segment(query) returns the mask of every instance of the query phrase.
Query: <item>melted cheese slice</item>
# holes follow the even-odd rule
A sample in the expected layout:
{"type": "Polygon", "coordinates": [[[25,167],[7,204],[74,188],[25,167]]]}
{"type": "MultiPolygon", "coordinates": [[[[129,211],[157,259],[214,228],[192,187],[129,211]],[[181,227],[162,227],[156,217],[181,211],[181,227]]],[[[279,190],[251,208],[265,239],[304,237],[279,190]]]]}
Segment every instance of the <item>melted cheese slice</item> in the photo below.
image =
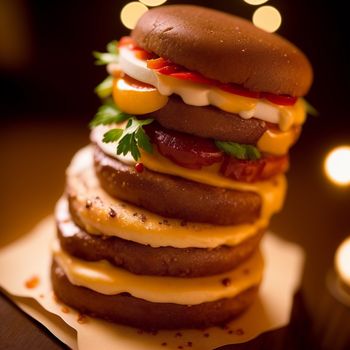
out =
{"type": "MultiPolygon", "coordinates": [[[[273,214],[282,208],[285,196],[287,183],[284,175],[280,175],[270,180],[261,182],[251,183],[238,182],[223,176],[219,172],[219,165],[217,164],[197,170],[189,169],[179,166],[161,155],[155,149],[152,155],[141,150],[141,161],[145,167],[153,171],[161,173],[180,177],[197,182],[213,186],[242,191],[248,191],[257,193],[261,196],[263,203],[261,217],[268,218],[273,214]]],[[[129,157],[125,158],[121,155],[116,155],[115,150],[118,144],[114,143],[102,143],[103,134],[114,126],[98,126],[92,131],[91,138],[105,153],[120,160],[125,163],[131,164],[133,160],[129,157]]]]}
{"type": "MultiPolygon", "coordinates": [[[[243,119],[255,118],[279,125],[280,129],[284,131],[288,130],[292,125],[300,125],[305,121],[306,113],[305,104],[301,98],[292,106],[285,106],[274,104],[264,99],[260,99],[250,98],[229,93],[210,85],[196,83],[186,80],[177,79],[166,75],[160,74],[153,70],[148,68],[146,61],[140,59],[135,56],[133,51],[125,47],[120,47],[120,67],[124,73],[137,80],[151,85],[157,88],[161,95],[168,96],[172,94],[176,94],[180,96],[186,104],[197,106],[203,106],[212,105],[228,112],[239,114],[243,119]]],[[[132,103],[138,103],[137,99],[132,103]]]]}
{"type": "Polygon", "coordinates": [[[89,262],[75,258],[69,255],[62,250],[58,242],[55,242],[53,249],[54,259],[62,268],[71,283],[77,286],[82,286],[106,295],[114,295],[126,292],[137,298],[156,303],[172,303],[184,305],[196,305],[206,302],[210,302],[224,298],[232,298],[251,287],[259,285],[262,279],[263,271],[263,261],[260,253],[256,253],[237,268],[223,274],[208,277],[190,278],[182,278],[136,275],[131,273],[126,270],[113,266],[106,261],[93,262],[89,262]],[[223,278],[228,278],[232,281],[230,285],[224,286],[222,282],[223,278]]]}
{"type": "MultiPolygon", "coordinates": [[[[79,220],[79,226],[82,226],[89,234],[98,235],[116,236],[120,238],[156,248],[161,247],[188,248],[214,248],[225,245],[230,246],[235,246],[243,242],[257,234],[259,230],[265,229],[268,225],[268,219],[260,219],[252,224],[244,224],[233,226],[220,226],[192,223],[185,223],[175,219],[165,219],[140,208],[129,205],[115,199],[109,198],[102,191],[94,190],[90,191],[85,195],[73,196],[70,200],[70,206],[76,216],[79,220]],[[117,213],[117,217],[111,218],[108,213],[111,207],[117,213]],[[92,201],[92,208],[86,208],[86,200],[92,201]]],[[[68,203],[66,199],[62,198],[56,205],[56,216],[68,211],[68,203]]]]}
{"type": "Polygon", "coordinates": [[[294,129],[290,129],[290,130],[283,132],[268,130],[267,129],[258,141],[257,146],[260,151],[271,154],[276,155],[283,155],[287,154],[289,149],[295,142],[297,138],[298,132],[294,129]]]}
{"type": "Polygon", "coordinates": [[[280,210],[283,204],[285,195],[286,181],[284,176],[280,175],[271,180],[253,183],[253,184],[235,181],[223,176],[219,172],[219,165],[216,164],[198,171],[181,167],[162,156],[155,150],[153,154],[142,152],[141,161],[147,168],[156,172],[182,177],[193,181],[215,186],[234,190],[255,192],[260,195],[262,199],[262,206],[261,217],[269,217],[274,213],[280,210]]]}
{"type": "MultiPolygon", "coordinates": [[[[143,209],[113,198],[101,189],[93,168],[93,152],[92,147],[88,146],[77,153],[67,171],[67,191],[70,207],[80,224],[87,232],[98,235],[103,234],[117,237],[153,247],[169,246],[177,248],[195,247],[200,248],[213,248],[223,245],[235,246],[241,243],[268,225],[269,217],[262,217],[254,223],[231,226],[219,226],[197,223],[184,223],[180,220],[174,219],[167,219],[143,209]],[[116,212],[117,216],[113,218],[109,215],[110,207],[116,212]],[[85,206],[88,200],[92,202],[92,206],[85,206]]],[[[284,190],[284,179],[276,188],[277,193],[284,190]]],[[[58,213],[61,205],[67,205],[66,201],[60,201],[56,210],[58,213]]]]}
{"type": "Polygon", "coordinates": [[[150,113],[160,109],[166,105],[168,101],[168,97],[160,94],[157,89],[152,86],[138,82],[128,77],[121,77],[113,81],[113,98],[116,104],[123,112],[137,115],[150,113]]]}

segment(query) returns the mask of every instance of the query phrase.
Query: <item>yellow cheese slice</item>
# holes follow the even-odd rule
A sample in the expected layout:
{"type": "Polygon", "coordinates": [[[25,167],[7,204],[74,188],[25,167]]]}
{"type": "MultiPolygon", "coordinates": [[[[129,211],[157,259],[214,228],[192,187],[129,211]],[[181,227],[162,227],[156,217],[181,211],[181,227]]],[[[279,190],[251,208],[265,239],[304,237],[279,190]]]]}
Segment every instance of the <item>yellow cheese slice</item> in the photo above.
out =
{"type": "Polygon", "coordinates": [[[143,151],[141,153],[141,162],[149,169],[156,172],[177,176],[200,183],[229,189],[254,192],[259,194],[262,198],[262,217],[269,217],[274,213],[280,210],[283,205],[287,184],[284,175],[279,175],[272,179],[266,181],[251,183],[238,182],[221,175],[217,164],[197,170],[188,169],[177,165],[161,155],[154,149],[153,155],[143,151]]]}
{"type": "Polygon", "coordinates": [[[295,143],[298,133],[295,129],[290,129],[284,132],[279,131],[267,130],[264,133],[258,141],[257,146],[260,151],[263,152],[275,155],[283,155],[287,154],[291,146],[295,143]]]}
{"type": "Polygon", "coordinates": [[[160,94],[157,89],[149,85],[138,82],[128,77],[122,77],[114,80],[113,89],[113,98],[116,104],[123,112],[137,115],[150,113],[160,109],[166,105],[168,101],[168,97],[160,94]]]}
{"type": "MultiPolygon", "coordinates": [[[[153,247],[168,246],[179,248],[193,247],[202,248],[213,248],[223,245],[234,246],[255,235],[257,231],[267,226],[272,212],[265,211],[265,215],[254,223],[232,226],[219,226],[196,223],[186,223],[176,219],[167,219],[140,208],[111,197],[106,192],[102,190],[93,168],[92,146],[88,146],[77,153],[67,171],[67,193],[69,197],[71,209],[79,220],[81,225],[91,234],[102,234],[116,236],[142,244],[148,244],[153,247]],[[118,215],[112,218],[109,214],[111,207],[118,215]],[[93,206],[86,206],[87,201],[91,202],[93,206]]],[[[282,175],[271,188],[272,192],[265,194],[267,202],[271,204],[270,209],[285,190],[285,180],[282,175]]]]}
{"type": "Polygon", "coordinates": [[[55,242],[53,249],[54,257],[57,263],[61,266],[69,280],[72,284],[85,287],[105,295],[116,295],[124,292],[129,293],[133,296],[144,300],[156,303],[172,303],[184,305],[194,305],[217,300],[224,298],[232,298],[251,287],[259,285],[262,279],[263,269],[263,260],[260,252],[256,253],[246,261],[233,270],[222,274],[207,277],[189,278],[166,277],[154,276],[136,275],[131,273],[126,270],[116,267],[105,261],[93,262],[89,262],[75,258],[69,255],[62,250],[58,242],[55,242]],[[230,279],[231,283],[225,286],[221,281],[226,278],[230,279]]]}

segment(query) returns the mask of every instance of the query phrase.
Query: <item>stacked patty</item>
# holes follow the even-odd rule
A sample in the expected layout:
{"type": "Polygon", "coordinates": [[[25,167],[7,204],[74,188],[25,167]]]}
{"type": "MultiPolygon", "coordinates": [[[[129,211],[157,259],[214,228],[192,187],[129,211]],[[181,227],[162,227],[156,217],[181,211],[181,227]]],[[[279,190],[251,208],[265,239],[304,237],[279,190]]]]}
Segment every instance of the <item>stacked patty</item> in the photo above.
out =
{"type": "Polygon", "coordinates": [[[109,54],[98,57],[107,64],[109,76],[98,90],[105,103],[92,123],[91,144],[77,153],[67,171],[66,193],[56,205],[57,237],[53,250],[52,279],[54,291],[60,299],[82,312],[111,321],[142,328],[161,329],[205,327],[224,323],[243,312],[255,300],[263,275],[263,262],[259,249],[259,244],[273,214],[282,208],[287,183],[283,174],[288,168],[288,149],[296,141],[305,118],[304,103],[299,97],[306,93],[312,81],[312,70],[305,56],[294,46],[278,36],[261,31],[242,19],[216,11],[194,6],[179,5],[162,7],[148,11],[139,21],[131,36],[109,47],[109,54]]]}

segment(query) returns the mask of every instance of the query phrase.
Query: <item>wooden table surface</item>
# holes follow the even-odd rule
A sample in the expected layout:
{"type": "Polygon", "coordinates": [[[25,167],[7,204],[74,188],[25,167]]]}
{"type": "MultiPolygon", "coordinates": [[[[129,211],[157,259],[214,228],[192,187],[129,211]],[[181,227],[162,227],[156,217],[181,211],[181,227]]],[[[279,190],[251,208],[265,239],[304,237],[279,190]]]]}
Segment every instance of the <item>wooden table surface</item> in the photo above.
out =
{"type": "MultiPolygon", "coordinates": [[[[349,142],[349,138],[331,130],[323,131],[317,128],[317,121],[309,120],[303,135],[293,150],[291,156],[292,167],[289,173],[289,192],[283,212],[273,219],[271,229],[281,236],[302,246],[306,253],[306,261],[302,283],[294,301],[291,322],[287,327],[267,333],[246,344],[225,347],[221,349],[328,349],[337,350],[350,349],[350,309],[344,306],[331,296],[326,285],[326,276],[332,268],[334,254],[337,247],[346,236],[350,234],[349,212],[350,206],[350,188],[338,188],[328,182],[322,171],[322,163],[325,155],[332,146],[342,142],[349,142]],[[320,138],[314,136],[314,132],[319,133],[320,138]]],[[[55,202],[62,193],[64,186],[64,171],[75,151],[80,147],[88,143],[88,130],[82,118],[35,118],[28,116],[28,118],[8,121],[0,129],[1,193],[0,211],[2,228],[0,238],[0,247],[8,244],[27,232],[42,218],[52,213],[55,202]]],[[[23,313],[4,296],[0,294],[0,349],[57,349],[66,347],[39,324],[23,313]]]]}

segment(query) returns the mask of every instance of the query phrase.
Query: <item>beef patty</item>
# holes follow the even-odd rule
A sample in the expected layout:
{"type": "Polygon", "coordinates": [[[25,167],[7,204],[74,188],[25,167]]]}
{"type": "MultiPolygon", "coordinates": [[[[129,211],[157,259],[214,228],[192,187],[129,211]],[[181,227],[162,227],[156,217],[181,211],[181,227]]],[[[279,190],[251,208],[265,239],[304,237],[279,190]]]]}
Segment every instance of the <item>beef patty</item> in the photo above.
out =
{"type": "Polygon", "coordinates": [[[268,128],[267,123],[261,120],[255,119],[244,119],[236,114],[229,113],[212,106],[199,107],[186,104],[177,95],[170,96],[167,104],[162,108],[147,115],[147,117],[157,120],[163,127],[174,130],[206,138],[210,138],[222,141],[230,141],[245,144],[252,144],[256,145],[261,136],[268,128]]]}
{"type": "Polygon", "coordinates": [[[232,298],[221,299],[216,301],[189,306],[170,303],[155,303],[134,297],[127,293],[112,295],[107,295],[101,294],[87,288],[76,286],[70,283],[62,268],[56,262],[52,262],[51,277],[53,289],[58,298],[68,305],[83,313],[110,321],[144,329],[166,329],[189,328],[203,328],[224,323],[235,317],[245,310],[254,300],[257,293],[258,287],[252,287],[242,292],[238,295],[232,298]]]}
{"type": "Polygon", "coordinates": [[[221,246],[213,249],[195,248],[153,247],[122,239],[115,236],[93,235],[88,233],[74,223],[67,209],[67,213],[59,213],[57,216],[57,231],[60,242],[62,248],[71,255],[83,260],[92,261],[106,260],[112,264],[126,269],[135,274],[182,277],[196,277],[213,275],[223,273],[232,269],[250,256],[257,248],[264,231],[263,229],[236,246],[221,246]]]}
{"type": "Polygon", "coordinates": [[[262,200],[258,194],[251,192],[234,190],[216,187],[195,182],[178,177],[154,172],[145,168],[142,173],[135,172],[135,168],[105,154],[97,145],[94,151],[94,160],[96,173],[102,188],[109,194],[114,197],[137,205],[162,216],[196,222],[208,223],[216,225],[235,225],[254,222],[260,215],[262,200]]]}

